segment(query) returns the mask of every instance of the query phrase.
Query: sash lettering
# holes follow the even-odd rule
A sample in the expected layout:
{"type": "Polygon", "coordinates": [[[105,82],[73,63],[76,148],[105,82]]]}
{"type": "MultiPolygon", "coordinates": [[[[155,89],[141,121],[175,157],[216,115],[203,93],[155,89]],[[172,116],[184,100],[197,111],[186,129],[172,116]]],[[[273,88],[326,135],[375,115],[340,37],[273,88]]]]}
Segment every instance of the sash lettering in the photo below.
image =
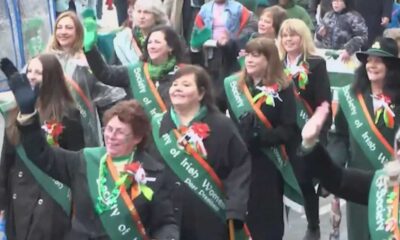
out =
{"type": "Polygon", "coordinates": [[[166,107],[148,73],[148,68],[146,64],[139,62],[138,64],[129,66],[128,71],[130,79],[130,87],[134,98],[140,102],[144,108],[147,114],[150,119],[155,115],[159,113],[162,113],[166,111],[166,107]]]}
{"type": "Polygon", "coordinates": [[[372,240],[389,239],[400,239],[399,224],[399,208],[398,210],[399,202],[399,184],[397,183],[392,186],[389,183],[389,178],[384,170],[379,170],[375,172],[375,175],[371,184],[371,187],[369,195],[368,208],[368,216],[369,228],[372,240]]]}
{"type": "MultiPolygon", "coordinates": [[[[135,221],[134,221],[128,208],[125,204],[120,194],[115,204],[111,206],[111,210],[105,212],[100,215],[100,219],[110,239],[117,240],[130,240],[135,239],[140,240],[144,239],[140,233],[135,221]]],[[[98,186],[97,181],[99,174],[99,166],[100,160],[105,154],[105,147],[100,147],[96,148],[84,148],[84,155],[87,166],[87,178],[91,199],[95,207],[98,195],[98,186]]],[[[110,190],[115,186],[115,182],[110,173],[106,175],[107,180],[103,195],[104,200],[106,200],[112,196],[110,190]]]]}
{"type": "Polygon", "coordinates": [[[210,175],[193,156],[187,153],[183,148],[178,145],[177,138],[172,131],[170,133],[166,133],[160,136],[160,125],[164,114],[159,114],[154,116],[152,121],[153,131],[153,137],[158,148],[165,161],[182,182],[183,182],[206,204],[212,209],[215,214],[220,217],[221,221],[225,221],[225,199],[222,191],[215,182],[210,175]]]}
{"type": "Polygon", "coordinates": [[[356,141],[366,157],[375,169],[381,169],[384,163],[391,159],[393,152],[393,148],[376,127],[367,109],[362,95],[358,94],[357,99],[351,91],[350,86],[345,86],[339,93],[339,100],[340,106],[347,120],[350,134],[356,141]]]}
{"type": "MultiPolygon", "coordinates": [[[[296,204],[296,206],[291,206],[296,209],[303,204],[303,199],[301,191],[294,173],[292,168],[290,162],[285,159],[285,154],[281,146],[277,146],[275,147],[265,148],[261,150],[274,164],[278,168],[282,175],[284,179],[284,193],[286,197],[296,204]]],[[[224,82],[225,90],[228,100],[230,106],[234,117],[238,120],[243,113],[247,112],[254,111],[250,102],[243,92],[239,92],[238,81],[238,75],[233,75],[233,76],[226,78],[224,82]]]]}

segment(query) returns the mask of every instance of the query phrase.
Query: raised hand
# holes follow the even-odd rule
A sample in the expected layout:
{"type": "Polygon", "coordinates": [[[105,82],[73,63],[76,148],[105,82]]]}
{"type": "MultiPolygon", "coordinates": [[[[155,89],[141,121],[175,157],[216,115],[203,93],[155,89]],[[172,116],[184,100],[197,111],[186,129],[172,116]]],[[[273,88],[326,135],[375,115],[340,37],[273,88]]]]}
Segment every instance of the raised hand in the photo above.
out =
{"type": "Polygon", "coordinates": [[[7,78],[10,78],[13,74],[17,73],[17,74],[19,73],[18,70],[11,61],[7,58],[2,58],[0,62],[0,67],[3,72],[7,78]]]}
{"type": "Polygon", "coordinates": [[[330,106],[328,102],[323,102],[315,111],[313,115],[307,122],[303,128],[302,132],[303,144],[304,145],[309,146],[313,146],[317,141],[319,137],[320,132],[325,121],[329,114],[329,108],[330,106]]]}
{"type": "Polygon", "coordinates": [[[190,46],[193,48],[198,49],[202,47],[204,43],[212,37],[212,33],[211,29],[204,27],[204,28],[200,30],[201,29],[196,28],[193,30],[190,42],[190,46]]]}
{"type": "Polygon", "coordinates": [[[84,30],[84,44],[83,42],[84,51],[87,52],[91,50],[95,44],[97,40],[97,21],[92,18],[85,18],[83,22],[84,30]]]}
{"type": "Polygon", "coordinates": [[[6,58],[3,58],[0,63],[1,65],[0,67],[7,77],[8,84],[14,95],[14,96],[22,114],[29,114],[35,112],[35,107],[36,101],[38,94],[39,88],[38,84],[33,90],[25,74],[20,74],[16,68],[10,60],[6,58]]]}

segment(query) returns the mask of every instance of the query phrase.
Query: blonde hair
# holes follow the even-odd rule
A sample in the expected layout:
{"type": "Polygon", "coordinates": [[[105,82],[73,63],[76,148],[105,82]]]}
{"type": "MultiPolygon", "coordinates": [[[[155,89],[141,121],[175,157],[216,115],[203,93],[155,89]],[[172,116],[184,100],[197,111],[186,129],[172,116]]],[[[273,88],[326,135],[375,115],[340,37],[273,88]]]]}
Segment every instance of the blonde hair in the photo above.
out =
{"type": "MultiPolygon", "coordinates": [[[[263,85],[269,85],[273,83],[278,83],[283,89],[289,86],[290,80],[286,76],[283,70],[283,64],[279,58],[279,54],[273,39],[260,37],[251,40],[247,43],[245,47],[245,51],[250,54],[255,52],[260,54],[264,56],[267,60],[268,64],[263,79],[263,85]]],[[[242,69],[239,85],[241,87],[249,77],[245,67],[242,69]]]]}
{"type": "Polygon", "coordinates": [[[47,52],[57,52],[64,51],[57,40],[56,37],[57,26],[62,19],[67,17],[71,19],[73,21],[75,28],[76,39],[71,49],[70,50],[69,54],[74,55],[81,52],[82,51],[83,43],[83,38],[84,32],[83,27],[78,17],[74,12],[70,11],[66,11],[59,15],[56,20],[54,27],[53,34],[50,39],[47,49],[47,52]]]}
{"type": "Polygon", "coordinates": [[[288,32],[291,34],[293,33],[299,35],[301,39],[302,45],[303,46],[302,53],[304,58],[303,60],[312,55],[316,55],[316,47],[313,41],[312,35],[311,32],[307,26],[302,20],[298,19],[291,18],[286,20],[282,23],[278,36],[278,49],[282,60],[285,57],[287,53],[283,46],[282,41],[282,36],[284,32],[288,32]]]}
{"type": "Polygon", "coordinates": [[[137,0],[134,5],[134,9],[139,6],[145,10],[146,10],[154,14],[155,20],[156,25],[169,25],[169,20],[167,15],[165,11],[165,8],[163,4],[160,0],[137,0]]]}

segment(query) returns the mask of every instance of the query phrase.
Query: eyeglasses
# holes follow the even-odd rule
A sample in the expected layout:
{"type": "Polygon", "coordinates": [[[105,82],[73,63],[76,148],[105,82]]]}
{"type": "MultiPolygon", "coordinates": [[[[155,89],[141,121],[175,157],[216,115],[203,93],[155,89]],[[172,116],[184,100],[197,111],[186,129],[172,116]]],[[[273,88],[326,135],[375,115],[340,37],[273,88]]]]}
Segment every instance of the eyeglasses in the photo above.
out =
{"type": "Polygon", "coordinates": [[[111,126],[107,125],[108,126],[103,127],[103,130],[104,134],[113,135],[118,138],[127,138],[133,134],[131,133],[124,133],[124,130],[120,128],[115,128],[111,126]]]}

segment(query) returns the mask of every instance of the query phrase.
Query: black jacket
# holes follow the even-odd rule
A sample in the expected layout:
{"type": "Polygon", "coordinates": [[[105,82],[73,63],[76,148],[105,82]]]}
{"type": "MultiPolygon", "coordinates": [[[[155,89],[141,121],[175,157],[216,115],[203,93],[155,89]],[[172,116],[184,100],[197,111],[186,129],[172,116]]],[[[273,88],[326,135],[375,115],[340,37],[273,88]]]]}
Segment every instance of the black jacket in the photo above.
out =
{"type": "MultiPolygon", "coordinates": [[[[329,103],[333,100],[332,99],[329,79],[326,67],[326,63],[324,59],[318,56],[309,56],[306,60],[309,65],[308,84],[306,85],[304,90],[299,88],[298,78],[294,78],[294,83],[297,91],[300,95],[309,105],[313,111],[325,101],[329,103]]],[[[327,134],[330,127],[332,123],[332,114],[330,111],[330,115],[327,118],[327,120],[324,124],[321,135],[321,139],[325,145],[327,141],[327,134]]]]}
{"type": "MultiPolygon", "coordinates": [[[[93,49],[85,53],[88,63],[96,78],[105,84],[112,86],[120,87],[124,88],[130,98],[136,98],[133,95],[130,84],[130,80],[127,66],[123,66],[109,65],[105,63],[102,57],[95,46],[93,49]]],[[[158,83],[159,84],[157,89],[161,97],[167,106],[170,106],[169,89],[172,84],[173,79],[175,71],[175,69],[171,69],[171,71],[159,80],[158,83]]]]}
{"type": "Polygon", "coordinates": [[[298,153],[309,165],[312,169],[313,175],[320,180],[321,184],[330,192],[342,198],[352,202],[364,205],[368,205],[369,192],[374,175],[374,171],[368,171],[351,168],[344,168],[339,166],[333,162],[324,147],[318,144],[311,152],[307,152],[301,149],[298,153]]]}
{"type": "MultiPolygon", "coordinates": [[[[203,142],[207,152],[207,158],[205,159],[215,172],[222,182],[225,195],[226,215],[226,219],[233,219],[245,221],[249,194],[251,163],[249,154],[235,126],[231,120],[217,110],[208,112],[204,119],[200,121],[207,124],[211,130],[210,134],[203,142]]],[[[175,213],[181,225],[181,239],[199,240],[208,239],[222,240],[228,238],[227,233],[227,225],[219,219],[217,215],[212,212],[206,204],[193,193],[186,184],[179,180],[177,176],[170,169],[170,180],[175,182],[173,195],[174,201],[175,213]]],[[[160,135],[167,133],[176,128],[168,111],[162,120],[160,130],[160,135]]],[[[161,160],[161,156],[155,146],[151,154],[161,160]]]]}
{"type": "MultiPolygon", "coordinates": [[[[27,239],[32,240],[45,240],[62,239],[66,233],[70,230],[70,219],[63,210],[39,184],[23,162],[17,154],[14,146],[10,144],[7,137],[5,136],[3,150],[4,154],[0,166],[0,209],[4,209],[6,214],[6,232],[8,240],[23,240],[27,239]]],[[[59,143],[61,147],[71,150],[78,150],[84,147],[83,133],[78,110],[77,110],[69,117],[64,117],[62,123],[65,128],[59,139],[59,143]]]]}
{"type": "MultiPolygon", "coordinates": [[[[102,226],[100,219],[96,213],[90,196],[87,179],[86,168],[86,163],[82,151],[77,152],[69,151],[59,148],[52,148],[47,145],[41,134],[37,119],[32,123],[25,126],[20,126],[20,131],[22,135],[23,145],[30,159],[40,168],[54,178],[65,184],[71,188],[74,205],[75,206],[74,217],[72,221],[72,232],[67,239],[109,239],[102,226]]],[[[142,194],[134,200],[135,206],[147,231],[151,238],[162,239],[178,239],[178,232],[175,220],[173,217],[171,203],[169,197],[169,189],[166,185],[163,165],[154,160],[146,153],[142,151],[137,151],[136,160],[142,162],[143,166],[149,177],[153,177],[157,180],[149,183],[149,187],[154,191],[153,199],[149,202],[142,194]]]]}

